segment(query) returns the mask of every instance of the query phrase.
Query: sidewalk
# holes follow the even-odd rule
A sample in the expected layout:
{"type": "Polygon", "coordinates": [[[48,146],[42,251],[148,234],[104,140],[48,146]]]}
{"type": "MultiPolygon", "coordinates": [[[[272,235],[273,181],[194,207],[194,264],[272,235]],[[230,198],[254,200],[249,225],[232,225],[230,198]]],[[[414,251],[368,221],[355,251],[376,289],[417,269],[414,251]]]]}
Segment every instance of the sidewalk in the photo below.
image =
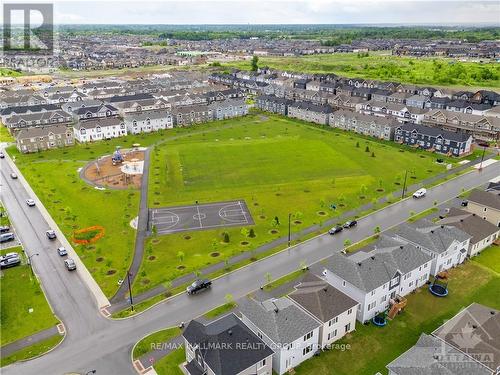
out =
{"type": "Polygon", "coordinates": [[[1,355],[4,358],[18,351],[42,341],[52,337],[56,335],[61,335],[56,325],[52,327],[47,329],[36,333],[13,342],[1,347],[0,349],[1,355]]]}
{"type": "MultiPolygon", "coordinates": [[[[316,224],[297,232],[291,234],[291,240],[294,241],[304,237],[317,231],[324,231],[325,229],[338,223],[342,223],[353,218],[360,214],[373,208],[373,203],[368,203],[360,207],[348,211],[337,217],[334,217],[324,222],[322,226],[316,224]]],[[[452,176],[480,162],[480,157],[465,164],[426,179],[418,183],[410,185],[404,190],[407,197],[410,192],[417,190],[423,186],[432,184],[447,177],[452,176]]],[[[249,259],[257,254],[261,254],[273,249],[281,245],[287,244],[288,240],[287,236],[284,236],[263,245],[255,249],[251,252],[249,251],[236,255],[228,260],[228,265],[231,266],[249,259]]],[[[169,290],[161,284],[145,292],[138,295],[134,296],[134,303],[139,303],[168,291],[169,290]]],[[[112,305],[107,309],[111,313],[116,313],[129,307],[129,303],[127,299],[118,300],[113,298],[112,305]]],[[[222,270],[227,266],[223,261],[209,266],[201,270],[201,277],[222,270]]],[[[190,283],[196,279],[195,275],[191,274],[187,274],[172,281],[172,288],[190,283]]],[[[378,200],[377,205],[386,203],[388,197],[384,196],[378,200]]],[[[400,197],[402,193],[402,189],[391,193],[395,197],[400,197]]],[[[485,157],[484,161],[488,160],[497,155],[491,154],[485,157]]]]}

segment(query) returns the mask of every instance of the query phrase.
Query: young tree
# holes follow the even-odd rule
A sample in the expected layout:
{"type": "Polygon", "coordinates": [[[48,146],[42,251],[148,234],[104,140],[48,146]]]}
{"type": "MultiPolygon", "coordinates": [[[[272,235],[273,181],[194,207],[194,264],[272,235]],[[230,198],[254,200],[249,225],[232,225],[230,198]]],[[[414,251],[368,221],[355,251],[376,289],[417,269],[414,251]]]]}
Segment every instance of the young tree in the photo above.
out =
{"type": "Polygon", "coordinates": [[[227,305],[228,303],[228,305],[233,303],[234,302],[234,298],[233,298],[232,294],[226,294],[224,298],[226,303],[227,305]]]}
{"type": "Polygon", "coordinates": [[[371,157],[375,157],[375,153],[373,151],[371,154],[371,157]]]}
{"type": "Polygon", "coordinates": [[[359,140],[356,144],[356,148],[359,148],[360,147],[359,140]]]}
{"type": "Polygon", "coordinates": [[[251,70],[253,71],[257,71],[258,69],[258,63],[259,59],[258,56],[254,55],[252,58],[251,63],[251,70]]]}
{"type": "Polygon", "coordinates": [[[365,152],[370,152],[369,146],[367,145],[365,149],[365,152]]]}
{"type": "Polygon", "coordinates": [[[248,237],[253,238],[256,236],[255,232],[253,228],[251,228],[249,232],[248,237]]]}
{"type": "Polygon", "coordinates": [[[345,239],[344,242],[344,246],[345,248],[349,247],[352,243],[350,239],[345,239]]]}
{"type": "Polygon", "coordinates": [[[246,228],[242,228],[240,232],[244,237],[248,237],[249,233],[248,229],[246,228]]]}
{"type": "Polygon", "coordinates": [[[376,226],[374,229],[374,234],[377,234],[381,232],[381,230],[379,226],[376,226]]]}
{"type": "Polygon", "coordinates": [[[180,251],[177,253],[177,257],[182,264],[183,261],[185,256],[184,252],[180,251]]]}
{"type": "Polygon", "coordinates": [[[267,272],[265,275],[265,277],[267,281],[268,285],[271,281],[272,279],[272,276],[270,272],[267,272]]]}
{"type": "Polygon", "coordinates": [[[225,243],[229,243],[230,241],[229,233],[225,232],[223,234],[223,242],[225,243]]]}
{"type": "Polygon", "coordinates": [[[152,227],[152,231],[153,237],[157,237],[157,233],[158,234],[156,225],[153,225],[152,227]]]}

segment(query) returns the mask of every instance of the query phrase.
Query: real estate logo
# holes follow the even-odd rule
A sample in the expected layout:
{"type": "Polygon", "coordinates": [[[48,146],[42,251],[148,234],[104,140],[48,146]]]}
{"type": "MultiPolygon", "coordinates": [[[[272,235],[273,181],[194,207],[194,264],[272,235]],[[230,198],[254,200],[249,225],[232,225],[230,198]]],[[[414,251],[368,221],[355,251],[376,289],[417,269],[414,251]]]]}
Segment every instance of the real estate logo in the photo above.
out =
{"type": "Polygon", "coordinates": [[[11,3],[7,4],[3,4],[3,51],[5,54],[18,55],[43,55],[45,56],[53,54],[54,44],[53,11],[53,4],[45,3],[11,3]]]}

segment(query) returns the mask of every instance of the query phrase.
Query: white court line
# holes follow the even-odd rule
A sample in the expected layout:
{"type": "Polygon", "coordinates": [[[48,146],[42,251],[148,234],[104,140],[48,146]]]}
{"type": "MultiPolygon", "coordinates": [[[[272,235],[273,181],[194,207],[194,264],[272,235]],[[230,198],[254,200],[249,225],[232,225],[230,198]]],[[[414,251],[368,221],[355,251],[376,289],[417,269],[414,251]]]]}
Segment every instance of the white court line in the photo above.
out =
{"type": "Polygon", "coordinates": [[[211,225],[206,225],[201,228],[199,227],[182,228],[169,230],[158,230],[158,233],[161,234],[173,233],[193,230],[200,229],[214,228],[228,226],[237,226],[243,224],[239,222],[233,222],[235,223],[228,222],[230,223],[211,225]]]}
{"type": "MultiPolygon", "coordinates": [[[[231,201],[229,202],[223,202],[208,204],[203,204],[187,206],[183,206],[169,207],[169,209],[180,209],[187,208],[202,207],[221,206],[222,204],[226,204],[229,203],[229,205],[235,205],[238,203],[235,201],[231,201]]],[[[239,203],[241,203],[240,201],[239,203]]],[[[161,211],[161,208],[160,209],[161,211]]]]}
{"type": "Polygon", "coordinates": [[[178,215],[172,212],[166,211],[163,213],[171,215],[163,217],[164,219],[168,218],[172,221],[168,223],[163,222],[162,220],[158,220],[158,217],[156,220],[152,219],[153,225],[158,225],[167,226],[167,230],[169,228],[171,228],[178,224],[178,223],[180,219],[178,215]]]}
{"type": "Polygon", "coordinates": [[[204,228],[203,227],[201,216],[198,205],[196,205],[197,210],[198,218],[200,224],[200,228],[204,228]]]}
{"type": "Polygon", "coordinates": [[[243,208],[241,202],[242,201],[238,201],[238,204],[242,212],[245,219],[246,224],[248,224],[249,223],[247,218],[246,216],[246,212],[243,208]]]}

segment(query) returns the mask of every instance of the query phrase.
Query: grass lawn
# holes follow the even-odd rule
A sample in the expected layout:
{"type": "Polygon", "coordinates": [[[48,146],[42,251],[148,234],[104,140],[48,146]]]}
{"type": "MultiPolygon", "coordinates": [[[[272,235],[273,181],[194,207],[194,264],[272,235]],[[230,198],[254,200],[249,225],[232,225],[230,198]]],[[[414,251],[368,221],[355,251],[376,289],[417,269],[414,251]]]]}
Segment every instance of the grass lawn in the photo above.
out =
{"type": "MultiPolygon", "coordinates": [[[[393,56],[386,51],[381,52],[370,52],[369,57],[359,57],[353,53],[344,53],[313,55],[297,57],[259,57],[259,66],[266,66],[287,71],[314,73],[333,73],[347,77],[393,81],[407,83],[462,87],[471,86],[480,89],[500,87],[500,65],[493,63],[460,62],[454,59],[434,58],[418,58],[393,56]]],[[[235,61],[221,64],[225,67],[231,67],[250,70],[250,61],[235,61]]]]}
{"type": "Polygon", "coordinates": [[[8,213],[3,206],[1,202],[0,203],[0,226],[10,226],[10,220],[8,214],[8,213]]]}
{"type": "Polygon", "coordinates": [[[12,135],[11,135],[6,127],[0,122],[0,142],[14,142],[14,139],[12,135]]]}
{"type": "Polygon", "coordinates": [[[410,217],[408,220],[408,222],[412,223],[424,218],[434,213],[439,211],[439,209],[435,207],[431,207],[433,208],[428,209],[416,214],[410,216],[410,217]]]}
{"type": "Polygon", "coordinates": [[[474,261],[485,266],[489,268],[500,276],[500,246],[495,244],[484,251],[482,251],[478,256],[474,257],[474,261]]]}
{"type": "Polygon", "coordinates": [[[239,227],[172,234],[150,239],[146,245],[146,257],[134,286],[136,292],[145,291],[153,283],[166,282],[188,272],[194,272],[210,264],[217,263],[286,235],[288,212],[292,213],[292,231],[295,232],[314,224],[322,223],[327,219],[386,195],[402,186],[405,168],[409,170],[409,183],[413,183],[445,170],[444,165],[436,164],[434,155],[400,146],[389,142],[380,142],[345,132],[308,125],[301,122],[275,116],[254,115],[227,121],[232,127],[170,140],[156,147],[151,155],[149,206],[156,207],[191,204],[197,200],[204,203],[237,199],[245,199],[255,221],[253,228],[256,236],[252,238],[247,235],[250,227],[243,231],[239,227]],[[229,233],[229,244],[223,241],[223,232],[229,233]],[[332,203],[336,204],[337,210],[329,208],[332,203]],[[277,215],[279,226],[272,222],[277,215]],[[369,147],[370,152],[365,152],[365,147],[369,147]]]}
{"type": "Polygon", "coordinates": [[[47,339],[35,344],[25,348],[7,357],[1,357],[0,362],[0,366],[6,366],[17,361],[30,359],[31,358],[45,353],[57,345],[65,336],[56,335],[47,339]]]}
{"type": "Polygon", "coordinates": [[[183,375],[183,373],[178,366],[185,361],[185,353],[184,348],[178,348],[170,353],[155,364],[154,367],[158,375],[183,375]]]}
{"type": "Polygon", "coordinates": [[[154,350],[154,346],[168,341],[181,333],[181,331],[178,327],[170,328],[156,332],[144,338],[138,342],[133,351],[133,358],[136,359],[149,352],[154,350]]]}
{"type": "Polygon", "coordinates": [[[497,293],[500,288],[500,276],[491,269],[498,268],[498,261],[494,265],[487,260],[498,260],[498,247],[491,248],[484,251],[480,256],[458,267],[450,272],[449,295],[445,298],[438,298],[431,295],[425,287],[408,296],[408,305],[404,312],[382,329],[371,324],[367,326],[357,323],[356,331],[340,342],[350,346],[349,351],[333,350],[326,352],[303,363],[295,370],[298,375],[356,374],[363,375],[372,375],[379,371],[383,374],[387,374],[386,365],[416,343],[418,338],[422,332],[430,333],[448,319],[473,302],[481,303],[499,310],[500,304],[497,293]]]}
{"type": "MultiPolygon", "coordinates": [[[[36,278],[31,275],[30,267],[24,263],[23,265],[2,270],[0,281],[1,287],[0,289],[1,301],[0,307],[1,333],[0,345],[2,346],[40,331],[51,327],[59,323],[53,314],[41,288],[36,278]],[[34,309],[30,313],[29,309],[34,309]]],[[[8,252],[15,252],[22,253],[22,247],[17,247],[0,251],[2,255],[8,252]]]]}
{"type": "Polygon", "coordinates": [[[236,307],[238,305],[234,302],[228,302],[211,310],[204,314],[204,317],[208,319],[212,319],[224,314],[229,311],[236,307]]]}

